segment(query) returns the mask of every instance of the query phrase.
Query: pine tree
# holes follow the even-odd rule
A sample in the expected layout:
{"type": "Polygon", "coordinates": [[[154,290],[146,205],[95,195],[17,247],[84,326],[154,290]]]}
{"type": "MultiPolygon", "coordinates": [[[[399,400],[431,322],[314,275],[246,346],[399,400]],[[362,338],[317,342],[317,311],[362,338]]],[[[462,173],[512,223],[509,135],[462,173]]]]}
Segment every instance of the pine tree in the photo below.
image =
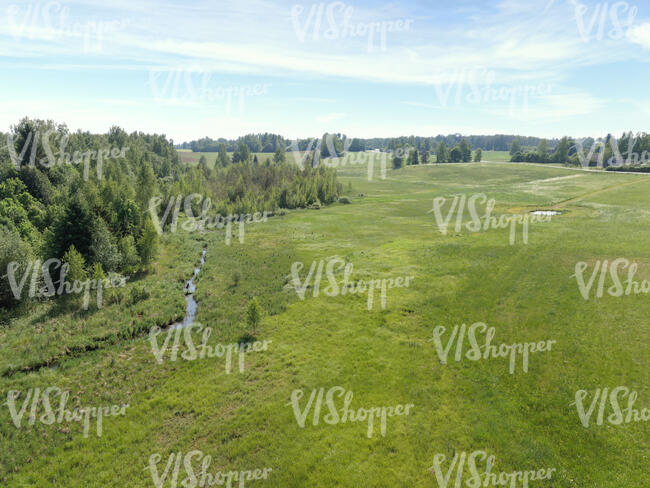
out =
{"type": "Polygon", "coordinates": [[[437,149],[436,154],[436,159],[437,163],[445,163],[449,162],[449,154],[447,148],[447,147],[444,141],[441,141],[437,149]]]}
{"type": "Polygon", "coordinates": [[[414,148],[410,150],[408,158],[408,163],[406,164],[413,165],[418,165],[419,163],[418,157],[418,153],[417,149],[414,148]]]}
{"type": "Polygon", "coordinates": [[[569,150],[571,145],[568,137],[563,137],[559,142],[556,150],[553,156],[554,162],[558,163],[563,164],[567,163],[568,159],[569,150]]]}
{"type": "Polygon", "coordinates": [[[141,262],[142,265],[146,268],[154,259],[158,252],[158,235],[153,224],[149,218],[147,218],[143,229],[143,233],[141,237],[138,241],[138,250],[141,262]]]}
{"type": "Polygon", "coordinates": [[[149,202],[155,193],[156,185],[156,179],[151,164],[147,162],[141,161],[137,179],[136,193],[138,202],[141,208],[147,208],[149,202]]]}
{"type": "Polygon", "coordinates": [[[467,162],[471,161],[471,145],[464,137],[460,142],[458,147],[461,153],[461,158],[463,162],[467,162]]]}
{"type": "Polygon", "coordinates": [[[62,262],[68,265],[68,269],[66,277],[67,281],[72,282],[76,280],[83,281],[87,279],[87,272],[85,268],[85,261],[82,255],[76,250],[74,245],[71,245],[67,252],[63,255],[62,262]]]}
{"type": "Polygon", "coordinates": [[[398,169],[402,168],[403,164],[403,158],[402,154],[403,152],[402,148],[399,147],[395,149],[392,164],[393,162],[393,167],[394,169],[398,169]]]}
{"type": "Polygon", "coordinates": [[[511,144],[510,153],[511,156],[516,154],[519,152],[521,152],[521,147],[520,143],[518,139],[514,139],[511,144]]]}
{"type": "Polygon", "coordinates": [[[220,166],[225,167],[229,165],[230,161],[230,159],[227,153],[227,147],[225,143],[220,143],[219,146],[218,153],[218,158],[217,158],[220,166]]]}
{"type": "Polygon", "coordinates": [[[207,179],[209,178],[211,173],[210,169],[207,164],[207,159],[205,155],[201,155],[198,165],[199,169],[203,172],[204,177],[207,179]]]}
{"type": "Polygon", "coordinates": [[[273,157],[274,162],[276,163],[280,163],[284,162],[286,158],[285,153],[285,149],[280,143],[277,148],[273,157]]]}
{"type": "Polygon", "coordinates": [[[538,155],[540,159],[540,162],[546,162],[548,159],[548,144],[546,139],[542,139],[539,144],[537,150],[538,155]]]}

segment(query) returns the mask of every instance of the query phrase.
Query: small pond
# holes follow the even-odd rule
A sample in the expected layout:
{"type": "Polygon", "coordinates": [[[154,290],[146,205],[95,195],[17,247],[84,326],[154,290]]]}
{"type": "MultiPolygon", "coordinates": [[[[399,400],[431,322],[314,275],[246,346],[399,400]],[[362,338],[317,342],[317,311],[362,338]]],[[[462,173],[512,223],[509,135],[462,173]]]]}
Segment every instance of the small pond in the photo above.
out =
{"type": "Polygon", "coordinates": [[[554,210],[537,210],[530,212],[533,215],[540,215],[547,216],[560,215],[562,212],[554,210]]]}

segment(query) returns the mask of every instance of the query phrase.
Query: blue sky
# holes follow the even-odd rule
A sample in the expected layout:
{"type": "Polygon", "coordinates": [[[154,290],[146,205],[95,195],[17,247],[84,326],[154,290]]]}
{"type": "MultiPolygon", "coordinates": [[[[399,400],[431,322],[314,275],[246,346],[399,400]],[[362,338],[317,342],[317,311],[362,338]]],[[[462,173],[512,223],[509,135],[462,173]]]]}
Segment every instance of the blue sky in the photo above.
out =
{"type": "Polygon", "coordinates": [[[24,116],[54,119],[76,129],[104,132],[113,124],[132,130],[163,133],[179,142],[206,136],[230,138],[252,132],[274,132],[293,138],[339,132],[358,137],[413,135],[513,133],[548,137],[617,134],[627,130],[650,131],[650,2],[598,2],[583,0],[500,1],[296,2],[253,0],[188,2],[119,0],[86,1],[0,2],[0,61],[3,91],[0,130],[5,131],[24,116]]]}

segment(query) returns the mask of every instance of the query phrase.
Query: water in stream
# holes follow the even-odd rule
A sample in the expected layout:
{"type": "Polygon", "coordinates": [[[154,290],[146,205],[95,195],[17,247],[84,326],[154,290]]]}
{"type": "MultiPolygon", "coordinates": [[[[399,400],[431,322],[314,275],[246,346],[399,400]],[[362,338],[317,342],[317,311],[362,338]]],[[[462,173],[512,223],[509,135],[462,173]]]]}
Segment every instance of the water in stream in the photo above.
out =
{"type": "Polygon", "coordinates": [[[200,267],[195,268],[193,276],[186,284],[184,288],[185,292],[185,297],[187,305],[186,308],[186,314],[182,322],[177,322],[171,325],[170,329],[182,328],[192,324],[195,320],[197,309],[197,303],[194,298],[194,294],[196,291],[196,285],[194,282],[202,267],[205,263],[206,250],[204,249],[201,256],[200,267]]]}

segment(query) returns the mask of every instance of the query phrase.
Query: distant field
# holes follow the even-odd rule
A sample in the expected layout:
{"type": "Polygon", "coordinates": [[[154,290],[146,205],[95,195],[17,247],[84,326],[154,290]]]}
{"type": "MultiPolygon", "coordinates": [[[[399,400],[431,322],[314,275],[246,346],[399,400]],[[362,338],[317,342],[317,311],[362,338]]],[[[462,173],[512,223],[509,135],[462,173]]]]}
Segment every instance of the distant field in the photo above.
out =
{"type": "Polygon", "coordinates": [[[573,404],[576,392],[623,385],[638,392],[637,409],[650,407],[648,294],[583,299],[573,276],[576,263],[623,257],[638,262],[637,280],[650,279],[650,177],[635,175],[588,173],[557,168],[495,163],[434,165],[388,170],[383,180],[377,167],[370,182],[367,168],[348,161],[337,170],[351,204],[290,212],[246,228],[245,242],[225,245],[222,232],[164,235],[162,253],[153,274],[141,279],[151,287],[152,297],[133,305],[83,313],[64,307],[45,324],[49,302],[29,317],[10,319],[0,330],[0,371],[18,370],[59,356],[59,367],[0,377],[0,393],[55,383],[74,391],[76,405],[110,404],[125,401],[132,405],[124,417],[106,418],[103,437],[82,437],[80,424],[14,427],[6,407],[0,413],[0,463],[0,485],[15,487],[153,487],[147,464],[152,453],[161,454],[160,474],[170,454],[198,449],[213,457],[212,471],[271,467],[272,475],[263,483],[245,484],[254,487],[438,487],[430,468],[435,454],[447,455],[445,473],[454,454],[482,449],[495,456],[494,473],[555,468],[551,481],[531,481],[530,488],[647,488],[650,422],[582,426],[573,404]],[[268,352],[247,355],[245,372],[225,374],[223,358],[156,363],[146,337],[126,341],[115,335],[122,330],[168,323],[182,314],[183,286],[205,244],[207,261],[197,280],[198,321],[214,329],[209,344],[232,342],[246,332],[245,309],[249,299],[257,295],[266,314],[256,336],[272,342],[268,352]],[[455,232],[452,220],[446,234],[440,233],[431,211],[433,198],[483,193],[497,201],[494,216],[524,214],[534,209],[556,208],[565,212],[546,223],[530,225],[528,244],[508,245],[509,229],[455,232]],[[338,255],[353,264],[355,280],[413,275],[412,287],[389,290],[386,308],[367,309],[365,295],[313,296],[310,286],[303,302],[288,284],[292,262],[304,262],[303,279],[312,262],[338,255]],[[528,372],[508,373],[508,359],[455,362],[453,346],[446,365],[440,362],[432,338],[434,327],[477,323],[496,327],[495,345],[547,340],[557,341],[550,352],[531,354],[528,372]],[[313,424],[311,415],[301,429],[289,404],[292,390],[328,389],[338,385],[354,393],[351,408],[415,404],[411,415],[388,419],[386,436],[367,437],[364,423],[313,424]]]}
{"type": "Polygon", "coordinates": [[[493,162],[509,162],[511,157],[509,151],[482,151],[482,161],[493,162]]]}

